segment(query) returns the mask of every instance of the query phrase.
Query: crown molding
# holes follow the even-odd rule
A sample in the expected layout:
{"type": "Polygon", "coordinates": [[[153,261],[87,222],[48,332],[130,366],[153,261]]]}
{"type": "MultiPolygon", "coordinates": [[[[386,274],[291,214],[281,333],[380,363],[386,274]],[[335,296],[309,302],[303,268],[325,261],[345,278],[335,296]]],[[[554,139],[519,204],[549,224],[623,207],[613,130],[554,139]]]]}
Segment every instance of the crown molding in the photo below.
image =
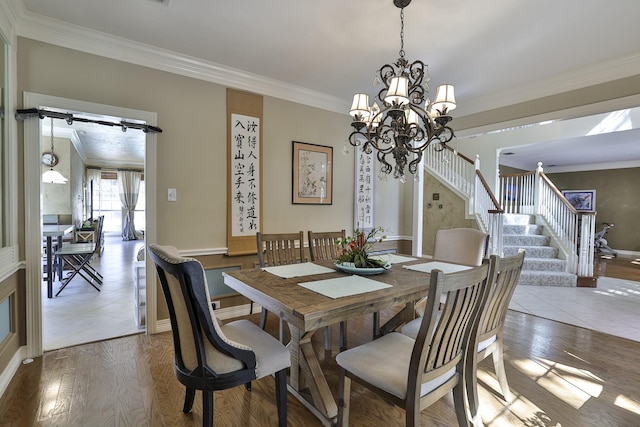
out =
{"type": "MultiPolygon", "coordinates": [[[[26,10],[22,0],[8,0],[6,4],[0,5],[1,9],[9,12],[9,22],[16,22],[16,35],[55,45],[167,72],[278,98],[345,115],[350,105],[350,99],[344,99],[223,65],[151,46],[35,14],[26,10]]],[[[491,96],[466,100],[458,106],[457,116],[460,117],[507,106],[640,74],[640,53],[631,55],[530,83],[498,92],[491,96]]]]}
{"type": "MultiPolygon", "coordinates": [[[[17,35],[23,37],[59,46],[180,75],[210,82],[241,90],[245,90],[346,115],[350,105],[348,100],[343,99],[248,72],[166,50],[114,36],[32,13],[21,7],[17,28],[17,35]]],[[[21,0],[12,0],[16,3],[21,3],[21,0]]]]}

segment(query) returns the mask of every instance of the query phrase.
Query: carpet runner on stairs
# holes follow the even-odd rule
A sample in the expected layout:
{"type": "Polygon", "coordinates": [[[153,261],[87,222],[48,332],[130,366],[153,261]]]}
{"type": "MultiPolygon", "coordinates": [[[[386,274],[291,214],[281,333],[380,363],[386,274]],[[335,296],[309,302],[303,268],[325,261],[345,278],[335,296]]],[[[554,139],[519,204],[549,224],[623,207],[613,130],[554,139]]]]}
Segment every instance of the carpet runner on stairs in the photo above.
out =
{"type": "Polygon", "coordinates": [[[518,285],[547,286],[576,287],[577,276],[567,272],[567,261],[558,257],[558,249],[549,245],[549,237],[544,234],[544,226],[535,224],[535,215],[507,214],[504,217],[503,240],[503,252],[505,257],[515,256],[520,248],[525,250],[525,260],[518,285]]]}

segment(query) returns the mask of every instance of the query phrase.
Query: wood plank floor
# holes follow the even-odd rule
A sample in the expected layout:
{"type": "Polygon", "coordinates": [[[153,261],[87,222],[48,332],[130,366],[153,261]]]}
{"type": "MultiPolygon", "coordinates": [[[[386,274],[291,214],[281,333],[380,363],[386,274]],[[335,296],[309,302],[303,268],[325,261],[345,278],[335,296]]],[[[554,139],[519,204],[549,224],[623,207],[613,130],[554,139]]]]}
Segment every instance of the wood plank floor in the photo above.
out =
{"type": "MultiPolygon", "coordinates": [[[[505,365],[514,400],[509,406],[502,400],[490,360],[483,361],[478,372],[483,421],[488,426],[577,427],[640,426],[640,343],[520,313],[509,311],[505,328],[505,365]]],[[[173,371],[173,349],[170,333],[149,336],[137,335],[48,352],[29,365],[22,365],[0,400],[0,426],[201,426],[202,404],[198,393],[192,414],[181,413],[185,389],[176,380],[173,371]]],[[[216,393],[215,417],[217,426],[268,426],[277,424],[273,379],[269,377],[255,383],[251,392],[242,387],[216,393]]],[[[403,411],[354,384],[352,391],[351,426],[403,426],[403,411]]],[[[451,398],[445,398],[422,413],[422,425],[446,426],[457,425],[451,398]]],[[[323,352],[322,334],[318,333],[313,339],[332,390],[337,393],[336,341],[331,352],[323,352]]],[[[320,426],[319,422],[294,398],[289,396],[289,426],[320,426]]],[[[353,346],[368,340],[371,327],[368,316],[349,322],[349,345],[353,346]]],[[[276,319],[270,319],[269,331],[275,334],[277,328],[276,319]]],[[[616,269],[613,263],[607,264],[607,274],[616,269]]],[[[258,323],[258,314],[249,318],[258,323]]]]}

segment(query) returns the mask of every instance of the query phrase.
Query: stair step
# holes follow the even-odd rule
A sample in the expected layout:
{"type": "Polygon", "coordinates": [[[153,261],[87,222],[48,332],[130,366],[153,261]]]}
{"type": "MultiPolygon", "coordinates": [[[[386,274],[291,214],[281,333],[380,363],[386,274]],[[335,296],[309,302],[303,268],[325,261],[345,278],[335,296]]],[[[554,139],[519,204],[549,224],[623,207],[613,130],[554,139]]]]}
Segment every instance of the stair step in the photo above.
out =
{"type": "Polygon", "coordinates": [[[517,286],[523,285],[528,286],[546,286],[569,287],[577,287],[577,276],[569,273],[538,271],[528,271],[522,270],[517,286]]]}
{"type": "Polygon", "coordinates": [[[532,258],[525,256],[523,267],[523,271],[527,271],[566,272],[567,270],[567,261],[562,259],[554,258],[532,258]]]}
{"type": "Polygon", "coordinates": [[[549,242],[549,237],[542,235],[521,235],[503,234],[503,244],[507,246],[547,246],[549,242]]]}
{"type": "Polygon", "coordinates": [[[504,257],[508,257],[517,255],[519,249],[525,249],[525,258],[550,258],[555,259],[557,256],[557,248],[546,246],[509,246],[505,245],[503,248],[504,257]]]}
{"type": "Polygon", "coordinates": [[[540,225],[534,224],[521,224],[517,225],[503,225],[503,235],[522,235],[524,234],[529,235],[535,234],[533,235],[538,235],[542,233],[544,227],[540,225]]]}
{"type": "Polygon", "coordinates": [[[506,214],[503,218],[503,225],[530,225],[535,224],[535,219],[533,215],[521,214],[506,214]]]}

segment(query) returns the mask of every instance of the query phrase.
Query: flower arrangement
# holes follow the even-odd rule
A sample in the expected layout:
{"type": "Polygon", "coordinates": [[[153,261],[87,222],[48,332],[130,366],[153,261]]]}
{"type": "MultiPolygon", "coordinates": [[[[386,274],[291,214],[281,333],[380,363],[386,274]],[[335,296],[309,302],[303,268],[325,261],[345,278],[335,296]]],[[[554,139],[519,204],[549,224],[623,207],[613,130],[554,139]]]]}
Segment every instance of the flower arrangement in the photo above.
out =
{"type": "Polygon", "coordinates": [[[367,233],[363,230],[355,229],[353,237],[349,236],[344,239],[339,239],[337,243],[343,247],[342,254],[336,260],[336,264],[353,264],[354,267],[361,268],[389,268],[389,264],[382,260],[368,257],[373,243],[382,241],[387,236],[383,234],[385,230],[381,227],[374,227],[367,233]]]}

